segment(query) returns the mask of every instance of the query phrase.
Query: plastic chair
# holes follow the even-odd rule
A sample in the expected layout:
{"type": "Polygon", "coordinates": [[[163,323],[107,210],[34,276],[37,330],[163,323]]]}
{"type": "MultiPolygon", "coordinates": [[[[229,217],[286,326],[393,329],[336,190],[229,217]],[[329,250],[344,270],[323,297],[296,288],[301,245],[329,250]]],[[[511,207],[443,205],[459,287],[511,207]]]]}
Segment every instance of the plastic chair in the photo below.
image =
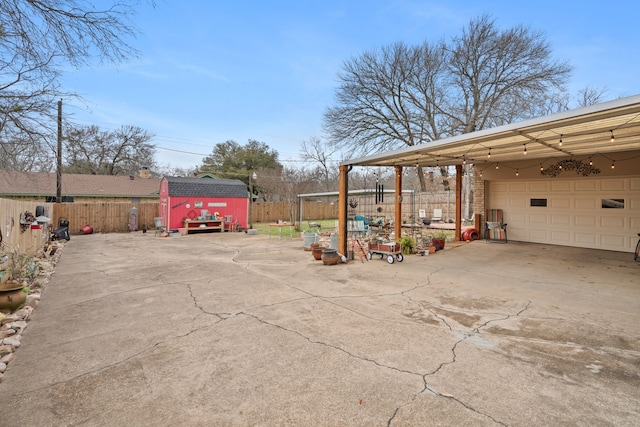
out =
{"type": "Polygon", "coordinates": [[[433,211],[433,215],[431,219],[432,222],[438,221],[442,221],[442,209],[434,209],[433,211]]]}
{"type": "Polygon", "coordinates": [[[233,218],[232,215],[225,215],[224,218],[225,223],[225,227],[226,227],[228,232],[235,232],[236,230],[236,224],[237,223],[233,222],[233,218]]]}
{"type": "Polygon", "coordinates": [[[493,241],[507,243],[507,224],[504,222],[503,209],[487,209],[486,213],[485,232],[485,241],[493,241]]]}
{"type": "Polygon", "coordinates": [[[358,221],[362,221],[362,228],[366,231],[370,230],[369,229],[369,221],[366,217],[358,215],[357,214],[354,218],[354,220],[358,221]]]}
{"type": "Polygon", "coordinates": [[[159,233],[161,237],[163,234],[167,232],[167,226],[163,224],[163,218],[161,217],[154,217],[154,225],[155,227],[154,236],[157,236],[159,233]]]}

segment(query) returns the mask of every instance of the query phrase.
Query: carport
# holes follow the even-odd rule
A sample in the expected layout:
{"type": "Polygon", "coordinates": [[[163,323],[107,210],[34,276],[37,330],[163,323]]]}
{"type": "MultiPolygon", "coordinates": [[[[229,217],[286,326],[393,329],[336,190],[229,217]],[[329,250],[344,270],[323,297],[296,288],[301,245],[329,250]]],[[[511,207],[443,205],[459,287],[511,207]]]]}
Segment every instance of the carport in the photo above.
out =
{"type": "MultiPolygon", "coordinates": [[[[339,250],[345,251],[347,246],[347,212],[348,172],[355,166],[394,167],[396,194],[401,194],[403,168],[420,166],[425,167],[456,166],[456,240],[461,238],[461,211],[462,165],[469,163],[474,165],[475,213],[481,214],[489,207],[506,203],[506,220],[518,231],[509,238],[524,241],[545,242],[570,246],[610,249],[631,252],[635,246],[635,230],[640,230],[640,94],[629,97],[538,118],[373,155],[349,160],[340,164],[339,229],[339,250]],[[532,204],[546,200],[547,208],[543,215],[527,210],[523,204],[532,204]],[[616,203],[622,200],[622,208],[603,210],[612,199],[616,203]],[[572,215],[574,209],[585,209],[586,215],[572,215]],[[578,191],[585,191],[585,198],[573,197],[578,191]],[[520,198],[509,197],[516,189],[520,198]]],[[[395,199],[395,235],[401,235],[402,196],[395,199]]]]}

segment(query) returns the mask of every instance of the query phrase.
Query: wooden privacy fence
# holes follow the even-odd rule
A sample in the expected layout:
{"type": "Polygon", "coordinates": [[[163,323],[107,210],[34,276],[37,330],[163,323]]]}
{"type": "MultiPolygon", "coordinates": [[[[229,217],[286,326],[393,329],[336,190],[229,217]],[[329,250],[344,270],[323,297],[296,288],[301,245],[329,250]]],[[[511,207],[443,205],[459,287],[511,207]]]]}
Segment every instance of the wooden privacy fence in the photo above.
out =
{"type": "MultiPolygon", "coordinates": [[[[154,217],[158,217],[159,207],[159,202],[134,204],[119,202],[101,202],[97,203],[73,203],[51,204],[51,217],[56,227],[60,218],[65,217],[69,220],[69,234],[81,234],[81,228],[85,225],[89,225],[97,232],[129,232],[130,215],[134,206],[137,217],[138,230],[142,229],[144,223],[151,230],[154,226],[154,217]]],[[[253,223],[267,223],[282,220],[290,222],[297,221],[298,213],[298,204],[286,202],[255,202],[252,207],[253,223]]],[[[327,202],[303,202],[303,221],[308,220],[335,219],[338,215],[338,205],[327,202]]]]}
{"type": "Polygon", "coordinates": [[[137,229],[141,230],[145,224],[148,229],[154,228],[154,218],[159,214],[159,202],[137,204],[118,202],[100,202],[92,203],[52,204],[54,225],[57,226],[59,219],[63,217],[68,218],[70,234],[80,234],[83,226],[90,225],[95,232],[128,232],[130,223],[137,224],[137,229]]]}
{"type": "MultiPolygon", "coordinates": [[[[31,201],[19,201],[0,198],[0,233],[2,237],[0,244],[0,272],[4,269],[7,261],[3,262],[5,254],[8,258],[13,253],[35,256],[40,250],[44,250],[45,245],[48,243],[48,224],[42,224],[42,228],[33,228],[29,225],[21,227],[20,220],[22,213],[28,212],[35,216],[37,206],[43,206],[45,217],[51,210],[51,204],[40,203],[31,201]]],[[[9,276],[3,275],[0,279],[0,281],[7,280],[9,276]]]]}
{"type": "MultiPolygon", "coordinates": [[[[0,199],[0,212],[4,217],[11,216],[18,222],[21,209],[35,212],[36,206],[45,206],[46,214],[52,221],[54,228],[58,225],[60,218],[65,217],[69,222],[69,231],[71,235],[82,233],[81,228],[88,224],[97,232],[127,232],[131,223],[137,224],[137,229],[141,230],[145,224],[148,229],[154,229],[154,218],[159,215],[159,201],[133,204],[128,202],[110,202],[64,203],[60,204],[0,199]]],[[[455,212],[455,205],[451,194],[443,194],[418,193],[410,196],[405,195],[403,203],[403,220],[408,221],[418,217],[418,209],[425,209],[427,217],[431,217],[434,208],[442,208],[445,219],[452,218],[455,212]]],[[[266,223],[280,221],[297,222],[300,210],[298,203],[288,202],[255,202],[252,207],[252,223],[266,223]]],[[[302,200],[302,222],[313,220],[338,219],[338,202],[302,200]]],[[[373,198],[368,196],[356,196],[349,198],[357,199],[358,205],[353,214],[366,216],[392,218],[394,214],[393,196],[386,197],[384,203],[375,204],[373,198]]]]}

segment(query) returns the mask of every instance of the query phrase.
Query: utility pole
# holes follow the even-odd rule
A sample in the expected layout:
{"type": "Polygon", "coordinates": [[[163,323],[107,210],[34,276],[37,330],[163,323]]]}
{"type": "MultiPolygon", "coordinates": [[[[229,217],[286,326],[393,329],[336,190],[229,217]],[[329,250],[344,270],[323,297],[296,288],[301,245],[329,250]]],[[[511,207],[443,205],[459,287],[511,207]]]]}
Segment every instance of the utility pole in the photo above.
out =
{"type": "Polygon", "coordinates": [[[57,182],[56,203],[61,203],[62,195],[62,100],[58,100],[58,125],[57,148],[57,182]]]}

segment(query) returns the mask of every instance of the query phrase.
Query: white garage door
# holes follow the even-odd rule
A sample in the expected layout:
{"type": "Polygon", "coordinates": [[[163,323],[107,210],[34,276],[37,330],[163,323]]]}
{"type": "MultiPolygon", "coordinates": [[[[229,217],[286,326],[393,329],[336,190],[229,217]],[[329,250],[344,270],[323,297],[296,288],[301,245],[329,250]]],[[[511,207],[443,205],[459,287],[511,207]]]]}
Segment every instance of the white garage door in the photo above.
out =
{"type": "Polygon", "coordinates": [[[631,178],[585,178],[570,180],[553,179],[547,180],[534,180],[492,181],[487,183],[487,208],[500,208],[504,210],[505,221],[508,225],[508,238],[512,240],[632,252],[638,239],[637,234],[640,230],[640,176],[631,178]]]}

